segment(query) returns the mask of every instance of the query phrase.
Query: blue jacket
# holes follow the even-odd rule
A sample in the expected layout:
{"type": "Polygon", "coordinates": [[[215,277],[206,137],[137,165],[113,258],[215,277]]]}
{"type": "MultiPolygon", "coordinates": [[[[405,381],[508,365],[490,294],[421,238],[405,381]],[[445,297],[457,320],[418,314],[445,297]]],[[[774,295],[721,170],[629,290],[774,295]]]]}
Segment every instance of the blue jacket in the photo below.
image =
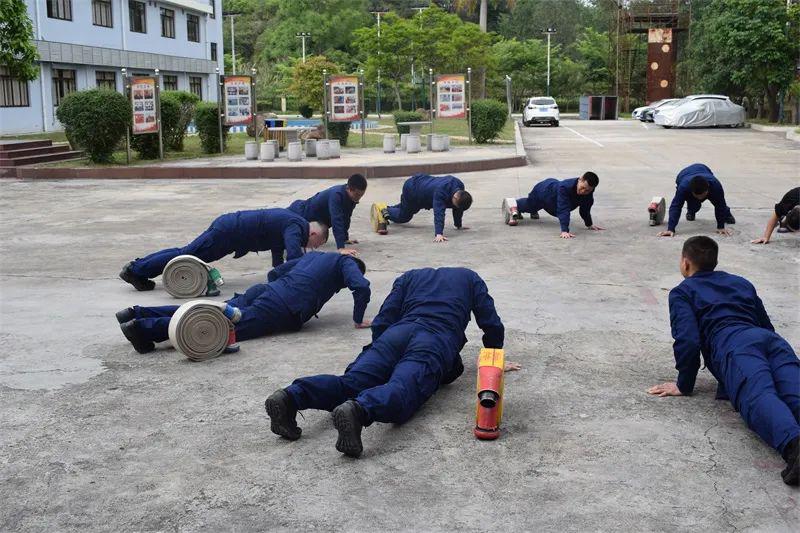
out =
{"type": "Polygon", "coordinates": [[[213,221],[210,228],[226,233],[234,244],[235,252],[234,258],[239,258],[250,252],[256,252],[270,250],[272,254],[272,263],[275,267],[283,262],[283,251],[287,252],[287,259],[294,259],[302,256],[309,237],[309,223],[302,217],[285,209],[276,208],[241,211],[222,215],[213,221]]]}
{"type": "Polygon", "coordinates": [[[370,284],[361,272],[352,257],[335,252],[326,253],[311,251],[300,258],[288,261],[268,273],[268,284],[283,301],[292,312],[300,316],[304,323],[319,312],[325,303],[343,288],[348,287],[353,293],[354,304],[353,319],[355,323],[363,322],[364,314],[370,299],[370,284]]]}
{"type": "Polygon", "coordinates": [[[308,221],[317,221],[325,224],[331,228],[338,249],[344,248],[349,239],[348,235],[352,213],[357,203],[352,200],[347,193],[347,184],[331,187],[315,194],[314,196],[306,200],[298,200],[292,203],[288,209],[302,216],[308,221]]]}
{"type": "Polygon", "coordinates": [[[691,194],[691,180],[696,176],[703,176],[709,182],[709,192],[707,198],[714,206],[717,229],[723,229],[725,225],[725,219],[728,213],[728,208],[724,196],[724,191],[721,184],[706,165],[697,163],[684,168],[678,175],[676,179],[676,192],[669,209],[668,230],[674,232],[680,219],[682,209],[685,202],[690,201],[700,202],[691,194]]]}
{"type": "Polygon", "coordinates": [[[700,365],[701,352],[705,363],[718,380],[723,381],[716,371],[715,357],[725,355],[730,336],[744,328],[763,328],[770,331],[774,330],[766,311],[752,284],[744,278],[721,271],[696,272],[669,292],[669,305],[672,335],[674,339],[673,349],[678,373],[677,385],[683,394],[691,394],[700,365]]]}
{"type": "Polygon", "coordinates": [[[416,174],[406,181],[403,188],[402,202],[408,204],[413,210],[434,209],[434,227],[436,235],[443,234],[446,208],[451,208],[455,227],[460,228],[462,224],[463,211],[453,206],[452,199],[455,192],[464,189],[464,183],[453,175],[441,176],[435,176],[424,174],[416,174]]]}
{"type": "Polygon", "coordinates": [[[450,354],[440,354],[445,360],[460,359],[459,354],[467,340],[464,332],[470,320],[470,313],[474,313],[478,326],[484,331],[483,340],[484,347],[503,348],[504,328],[485,283],[477,273],[467,268],[424,268],[408,271],[396,279],[390,292],[372,323],[372,338],[374,343],[391,325],[402,323],[415,323],[429,331],[440,336],[451,350],[450,354]]]}
{"type": "Polygon", "coordinates": [[[560,181],[554,178],[548,178],[536,184],[529,195],[531,206],[536,210],[542,208],[552,216],[556,216],[559,220],[562,232],[569,232],[570,212],[579,206],[579,213],[588,228],[593,225],[590,210],[593,204],[593,192],[587,195],[578,195],[577,190],[578,178],[565,179],[560,181]]]}

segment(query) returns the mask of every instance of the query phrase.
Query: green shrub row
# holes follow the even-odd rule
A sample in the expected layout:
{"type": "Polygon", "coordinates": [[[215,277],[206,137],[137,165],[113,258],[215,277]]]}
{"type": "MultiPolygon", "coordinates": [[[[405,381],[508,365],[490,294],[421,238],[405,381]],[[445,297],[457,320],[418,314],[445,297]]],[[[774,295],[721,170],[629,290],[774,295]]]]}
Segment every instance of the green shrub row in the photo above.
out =
{"type": "Polygon", "coordinates": [[[472,134],[476,142],[480,144],[485,143],[497,137],[505,125],[508,117],[508,110],[507,105],[498,101],[486,99],[487,100],[477,100],[472,102],[470,108],[472,134]]]}

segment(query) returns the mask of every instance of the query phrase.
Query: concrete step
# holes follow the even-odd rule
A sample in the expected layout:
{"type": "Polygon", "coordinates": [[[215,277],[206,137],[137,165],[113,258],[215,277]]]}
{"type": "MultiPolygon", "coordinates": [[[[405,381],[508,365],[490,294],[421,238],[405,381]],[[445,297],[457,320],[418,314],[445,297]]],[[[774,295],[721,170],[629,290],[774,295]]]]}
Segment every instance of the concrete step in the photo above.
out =
{"type": "Polygon", "coordinates": [[[50,153],[14,158],[12,159],[4,157],[6,154],[0,154],[0,167],[15,167],[50,162],[81,158],[83,156],[83,152],[79,151],[60,151],[55,153],[50,153]]]}
{"type": "Polygon", "coordinates": [[[16,159],[22,157],[52,153],[58,153],[71,150],[68,143],[59,143],[49,146],[45,146],[8,150],[0,152],[0,157],[7,159],[16,159]]]}
{"type": "Polygon", "coordinates": [[[0,142],[0,153],[4,153],[10,151],[22,149],[48,147],[53,145],[52,140],[32,140],[28,141],[16,140],[5,140],[0,142]]]}

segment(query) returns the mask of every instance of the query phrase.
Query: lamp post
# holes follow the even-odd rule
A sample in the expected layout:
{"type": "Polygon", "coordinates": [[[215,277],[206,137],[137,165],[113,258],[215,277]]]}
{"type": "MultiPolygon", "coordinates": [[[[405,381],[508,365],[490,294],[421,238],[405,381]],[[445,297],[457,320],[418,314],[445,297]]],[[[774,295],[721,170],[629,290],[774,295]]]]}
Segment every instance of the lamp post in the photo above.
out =
{"type": "Polygon", "coordinates": [[[223,12],[223,17],[230,17],[231,46],[232,64],[232,74],[236,76],[236,67],[235,44],[235,38],[234,21],[235,17],[241,15],[241,12],[223,12]]]}
{"type": "Polygon", "coordinates": [[[547,35],[547,91],[546,95],[550,97],[550,73],[551,53],[550,55],[551,47],[551,35],[557,33],[556,29],[552,27],[548,27],[547,29],[542,31],[542,33],[547,35]]]}
{"type": "Polygon", "coordinates": [[[308,32],[297,32],[295,36],[302,39],[302,62],[305,63],[306,61],[306,38],[310,38],[312,33],[308,32]]]}

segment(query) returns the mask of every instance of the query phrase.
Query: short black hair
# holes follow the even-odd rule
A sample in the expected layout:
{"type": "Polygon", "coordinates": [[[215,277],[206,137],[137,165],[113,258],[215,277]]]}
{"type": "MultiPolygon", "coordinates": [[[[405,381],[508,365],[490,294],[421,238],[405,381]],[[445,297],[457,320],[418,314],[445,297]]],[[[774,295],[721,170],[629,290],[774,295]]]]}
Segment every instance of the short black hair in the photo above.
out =
{"type": "Polygon", "coordinates": [[[458,205],[458,209],[464,211],[468,209],[472,204],[473,199],[470,193],[465,190],[460,190],[455,193],[458,205]]]}
{"type": "Polygon", "coordinates": [[[582,175],[582,179],[588,183],[592,188],[596,188],[599,184],[599,178],[594,172],[588,171],[590,172],[586,172],[582,175]]]}
{"type": "Polygon", "coordinates": [[[361,271],[362,275],[366,273],[366,266],[363,260],[360,259],[354,256],[350,256],[356,263],[360,271],[361,271]]]}
{"type": "Polygon", "coordinates": [[[701,195],[706,193],[709,189],[709,183],[704,177],[700,176],[696,176],[692,178],[690,183],[692,195],[701,195]]]}
{"type": "Polygon", "coordinates": [[[366,191],[367,187],[367,181],[365,177],[361,174],[356,173],[350,176],[347,182],[347,187],[353,190],[366,191]]]}
{"type": "Polygon", "coordinates": [[[712,239],[706,236],[696,236],[688,239],[683,243],[682,256],[686,258],[700,271],[712,271],[717,267],[719,249],[717,243],[712,239]]]}
{"type": "Polygon", "coordinates": [[[800,230],[800,206],[795,206],[786,216],[784,220],[785,226],[792,231],[796,231],[800,230]]]}

